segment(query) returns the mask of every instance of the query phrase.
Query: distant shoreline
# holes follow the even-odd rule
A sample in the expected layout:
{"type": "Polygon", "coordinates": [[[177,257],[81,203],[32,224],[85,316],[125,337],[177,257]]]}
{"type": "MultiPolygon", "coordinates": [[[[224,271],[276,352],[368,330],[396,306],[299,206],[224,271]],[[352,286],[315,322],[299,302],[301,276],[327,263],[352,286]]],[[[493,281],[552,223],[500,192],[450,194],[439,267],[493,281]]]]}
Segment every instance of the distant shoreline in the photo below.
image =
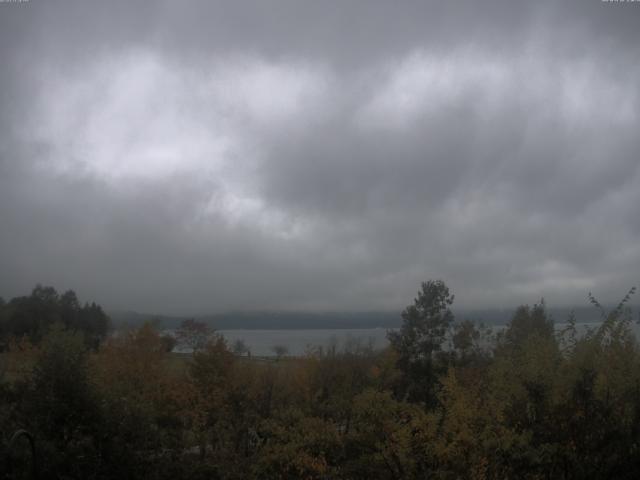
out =
{"type": "MultiPolygon", "coordinates": [[[[338,312],[316,313],[294,312],[246,312],[191,316],[174,316],[127,312],[108,311],[115,328],[137,327],[147,322],[156,323],[160,329],[177,328],[185,318],[194,318],[205,323],[217,330],[333,330],[370,329],[378,328],[383,329],[397,328],[402,324],[401,312],[338,312]]],[[[508,324],[515,310],[515,306],[513,309],[483,309],[453,310],[457,320],[470,320],[490,326],[496,326],[508,324]]],[[[566,322],[571,312],[575,313],[576,324],[593,323],[601,320],[601,313],[591,305],[582,307],[549,307],[547,311],[557,324],[566,322]]]]}

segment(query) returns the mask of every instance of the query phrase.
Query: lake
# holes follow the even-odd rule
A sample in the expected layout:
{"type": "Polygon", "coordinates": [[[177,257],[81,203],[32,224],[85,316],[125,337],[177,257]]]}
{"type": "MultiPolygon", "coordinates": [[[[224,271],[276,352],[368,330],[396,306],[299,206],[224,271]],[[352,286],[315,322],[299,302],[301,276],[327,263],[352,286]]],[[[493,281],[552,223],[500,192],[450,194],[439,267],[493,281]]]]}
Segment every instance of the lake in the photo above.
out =
{"type": "MultiPolygon", "coordinates": [[[[237,340],[242,340],[250,350],[253,356],[275,356],[273,348],[277,346],[283,346],[287,349],[288,355],[297,356],[304,355],[309,348],[321,346],[326,348],[335,345],[341,350],[347,343],[358,342],[364,345],[371,345],[377,350],[385,347],[389,344],[386,336],[388,329],[382,328],[372,328],[368,329],[284,329],[254,330],[238,329],[216,330],[223,335],[231,348],[237,340]]],[[[583,332],[588,328],[596,328],[600,323],[580,323],[576,325],[579,332],[583,332]]],[[[555,324],[556,330],[562,330],[567,326],[564,322],[555,324]]],[[[632,327],[637,337],[640,333],[640,328],[634,323],[632,327]]],[[[505,327],[500,325],[491,327],[494,333],[499,331],[505,327]]]]}
{"type": "MultiPolygon", "coordinates": [[[[381,328],[373,328],[369,329],[304,329],[268,330],[218,330],[226,338],[231,348],[236,340],[243,340],[254,356],[274,356],[273,347],[282,345],[288,349],[288,354],[296,356],[303,355],[311,347],[318,346],[327,347],[335,345],[340,349],[349,342],[359,341],[365,344],[370,344],[377,350],[385,347],[389,344],[386,335],[389,329],[381,328]]],[[[587,328],[596,328],[600,323],[582,323],[576,324],[577,332],[585,332],[587,328]]],[[[640,336],[640,329],[637,324],[632,323],[632,328],[636,336],[640,336]]],[[[558,323],[554,325],[557,331],[566,328],[567,323],[558,323]]],[[[500,325],[491,327],[494,332],[498,332],[505,327],[500,325]]]]}

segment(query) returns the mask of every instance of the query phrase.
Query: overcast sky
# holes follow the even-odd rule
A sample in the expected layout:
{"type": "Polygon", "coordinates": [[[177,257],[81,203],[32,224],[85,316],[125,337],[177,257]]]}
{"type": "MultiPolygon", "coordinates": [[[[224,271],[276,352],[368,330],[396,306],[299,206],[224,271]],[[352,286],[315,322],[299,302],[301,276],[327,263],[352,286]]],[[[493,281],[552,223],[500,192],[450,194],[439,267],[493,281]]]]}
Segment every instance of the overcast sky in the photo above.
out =
{"type": "Polygon", "coordinates": [[[6,298],[27,293],[38,282],[76,291],[82,299],[94,299],[108,308],[183,314],[243,310],[396,310],[410,303],[423,279],[445,279],[462,307],[508,307],[545,298],[550,305],[584,304],[589,290],[603,301],[615,301],[640,279],[640,3],[584,1],[299,1],[25,1],[0,4],[0,295],[6,298]]]}

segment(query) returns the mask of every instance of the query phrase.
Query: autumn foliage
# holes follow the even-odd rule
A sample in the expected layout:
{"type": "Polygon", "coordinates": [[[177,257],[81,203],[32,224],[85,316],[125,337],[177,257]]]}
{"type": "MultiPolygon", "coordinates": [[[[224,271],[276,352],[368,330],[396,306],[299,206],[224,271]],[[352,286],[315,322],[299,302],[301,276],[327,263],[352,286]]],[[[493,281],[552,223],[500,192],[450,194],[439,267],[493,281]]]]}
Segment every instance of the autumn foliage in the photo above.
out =
{"type": "Polygon", "coordinates": [[[602,325],[586,331],[572,318],[561,332],[555,329],[543,303],[518,308],[504,331],[489,332],[453,318],[450,308],[454,298],[442,281],[424,283],[414,303],[403,312],[403,328],[390,334],[390,347],[380,352],[355,341],[341,348],[315,348],[302,358],[249,358],[231,350],[223,337],[190,323],[181,341],[194,341],[194,353],[170,353],[161,334],[150,325],[108,337],[95,350],[82,333],[56,322],[35,343],[26,336],[8,340],[0,371],[0,428],[5,436],[19,428],[28,429],[37,441],[41,478],[268,479],[534,479],[637,478],[640,473],[640,349],[633,333],[628,297],[609,313],[593,298],[603,317],[602,325]]]}

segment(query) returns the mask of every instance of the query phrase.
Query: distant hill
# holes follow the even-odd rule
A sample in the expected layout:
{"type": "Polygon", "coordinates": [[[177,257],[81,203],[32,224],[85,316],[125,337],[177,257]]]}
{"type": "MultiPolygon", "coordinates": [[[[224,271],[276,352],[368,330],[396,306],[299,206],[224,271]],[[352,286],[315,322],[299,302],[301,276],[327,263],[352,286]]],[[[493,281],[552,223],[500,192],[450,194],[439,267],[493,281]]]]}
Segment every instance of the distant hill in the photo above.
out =
{"type": "MultiPolygon", "coordinates": [[[[150,321],[158,324],[159,328],[176,329],[185,318],[194,318],[207,323],[217,330],[244,329],[256,330],[261,329],[346,329],[373,328],[398,328],[402,321],[399,312],[334,312],[316,313],[294,312],[233,312],[193,317],[184,317],[115,311],[108,312],[116,328],[136,327],[150,321]]],[[[514,309],[453,309],[457,320],[467,319],[488,325],[504,325],[511,319],[514,309]]],[[[592,306],[570,308],[566,307],[558,308],[551,308],[547,310],[557,324],[565,322],[573,310],[578,323],[592,323],[600,320],[600,312],[592,306]]],[[[638,308],[633,308],[634,312],[638,312],[638,308]]]]}
{"type": "Polygon", "coordinates": [[[155,314],[141,313],[133,311],[121,311],[116,310],[112,311],[107,311],[113,325],[117,329],[136,328],[148,322],[158,325],[159,328],[174,328],[180,324],[184,319],[192,317],[185,317],[161,315],[155,314]]]}
{"type": "Polygon", "coordinates": [[[162,328],[177,328],[184,319],[191,318],[206,322],[214,328],[219,330],[240,329],[320,329],[394,328],[400,325],[401,321],[399,314],[394,312],[346,312],[333,313],[277,312],[237,312],[191,317],[181,317],[117,311],[109,313],[115,328],[137,327],[149,321],[157,324],[162,328]]]}

